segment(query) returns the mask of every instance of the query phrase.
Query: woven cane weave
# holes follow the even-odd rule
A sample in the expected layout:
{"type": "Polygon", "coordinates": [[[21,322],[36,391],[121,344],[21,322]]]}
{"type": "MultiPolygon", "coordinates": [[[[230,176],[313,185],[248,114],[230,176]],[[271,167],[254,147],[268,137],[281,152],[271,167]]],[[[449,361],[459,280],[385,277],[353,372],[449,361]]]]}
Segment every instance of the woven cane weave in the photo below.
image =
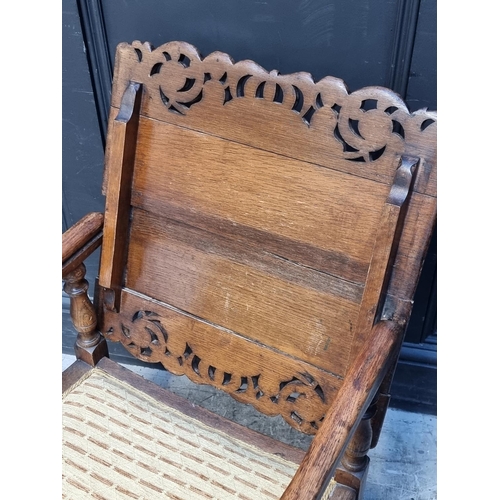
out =
{"type": "Polygon", "coordinates": [[[297,465],[267,453],[209,427],[157,401],[95,368],[89,376],[63,395],[63,498],[74,499],[86,498],[105,499],[146,499],[167,498],[177,500],[233,499],[254,500],[279,499],[297,469],[297,465]]]}

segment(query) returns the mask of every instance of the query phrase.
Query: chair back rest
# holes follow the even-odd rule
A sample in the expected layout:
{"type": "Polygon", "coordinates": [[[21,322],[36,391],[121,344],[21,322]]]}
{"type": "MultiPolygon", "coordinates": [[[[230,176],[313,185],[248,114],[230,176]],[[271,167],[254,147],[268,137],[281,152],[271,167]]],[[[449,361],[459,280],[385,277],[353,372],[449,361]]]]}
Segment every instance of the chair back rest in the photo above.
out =
{"type": "Polygon", "coordinates": [[[399,96],[386,89],[371,86],[349,94],[342,80],[328,77],[316,83],[308,73],[281,75],[276,71],[268,72],[251,61],[234,62],[225,54],[216,52],[203,59],[192,45],[173,41],[153,50],[148,43],[119,44],[116,55],[103,191],[107,198],[100,273],[99,326],[106,338],[122,342],[131,353],[145,361],[160,362],[170,371],[219,388],[268,415],[280,414],[293,426],[306,433],[315,433],[349,366],[374,323],[385,314],[406,321],[436,215],[436,115],[425,110],[410,114],[399,96]]]}

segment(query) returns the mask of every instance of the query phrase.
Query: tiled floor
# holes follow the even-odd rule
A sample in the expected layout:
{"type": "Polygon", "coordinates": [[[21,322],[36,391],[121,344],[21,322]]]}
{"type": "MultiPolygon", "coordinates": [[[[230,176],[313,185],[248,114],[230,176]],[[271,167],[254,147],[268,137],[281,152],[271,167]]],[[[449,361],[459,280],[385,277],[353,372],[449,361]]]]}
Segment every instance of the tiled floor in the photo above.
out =
{"type": "MultiPolygon", "coordinates": [[[[425,415],[389,409],[378,446],[370,452],[371,463],[364,500],[433,500],[437,498],[436,472],[437,461],[436,444],[436,416],[425,415]]],[[[176,377],[163,370],[144,366],[126,365],[129,369],[165,388],[188,398],[197,404],[244,425],[293,445],[306,449],[311,439],[292,429],[278,417],[271,418],[261,415],[248,405],[241,405],[233,400],[229,395],[208,386],[200,386],[192,383],[185,377],[176,377]]],[[[75,357],[63,354],[62,359],[63,370],[74,361],[75,357]]]]}

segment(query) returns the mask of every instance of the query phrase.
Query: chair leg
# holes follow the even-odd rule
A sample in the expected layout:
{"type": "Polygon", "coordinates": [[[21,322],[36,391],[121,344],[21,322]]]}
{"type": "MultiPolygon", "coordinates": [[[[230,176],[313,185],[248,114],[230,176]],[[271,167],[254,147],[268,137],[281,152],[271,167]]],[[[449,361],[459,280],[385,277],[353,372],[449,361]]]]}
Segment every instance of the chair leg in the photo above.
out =
{"type": "Polygon", "coordinates": [[[390,391],[398,359],[396,358],[393,363],[392,367],[388,371],[381,384],[378,391],[378,396],[376,413],[371,420],[371,424],[373,433],[372,437],[371,448],[375,448],[378,443],[385,417],[391,398],[390,391]]]}
{"type": "Polygon", "coordinates": [[[74,346],[76,357],[94,367],[100,359],[108,355],[107,343],[100,333],[96,331],[97,317],[95,310],[88,296],[87,292],[89,284],[85,277],[86,269],[84,264],[81,265],[63,277],[64,283],[64,291],[70,296],[70,312],[73,324],[77,332],[77,338],[74,346]]]}
{"type": "Polygon", "coordinates": [[[372,449],[376,447],[381,433],[382,428],[390,401],[391,397],[390,394],[379,394],[377,405],[377,412],[374,417],[371,421],[372,433],[372,440],[370,448],[372,449]]]}
{"type": "Polygon", "coordinates": [[[341,466],[336,470],[335,477],[336,481],[357,491],[357,500],[361,500],[363,493],[370,461],[367,454],[371,447],[373,435],[371,421],[377,410],[378,394],[372,401],[359,424],[345,451],[341,462],[341,466]]]}

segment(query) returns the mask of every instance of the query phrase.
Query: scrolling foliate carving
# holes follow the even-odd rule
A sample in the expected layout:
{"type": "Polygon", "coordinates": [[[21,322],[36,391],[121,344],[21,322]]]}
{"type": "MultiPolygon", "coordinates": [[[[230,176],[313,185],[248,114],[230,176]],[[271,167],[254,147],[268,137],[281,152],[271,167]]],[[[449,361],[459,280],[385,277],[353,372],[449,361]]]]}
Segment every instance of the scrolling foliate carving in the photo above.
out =
{"type": "Polygon", "coordinates": [[[295,115],[305,127],[325,131],[335,138],[344,158],[356,162],[370,163],[377,160],[389,150],[404,150],[403,143],[415,144],[423,133],[431,138],[435,133],[436,114],[425,110],[410,113],[401,98],[392,91],[379,87],[368,87],[349,93],[343,81],[332,77],[326,77],[316,83],[309,73],[281,74],[275,70],[268,72],[254,62],[247,60],[235,63],[226,53],[216,52],[202,58],[195,47],[183,42],[169,42],[155,49],[149,44],[135,41],[131,44],[119,44],[117,58],[123,61],[126,68],[120,79],[143,83],[155,105],[164,106],[168,112],[180,116],[185,116],[207,100],[220,105],[220,114],[240,100],[255,99],[275,104],[295,115]]]}
{"type": "Polygon", "coordinates": [[[281,415],[292,426],[305,433],[314,434],[321,424],[328,405],[322,387],[314,377],[306,372],[291,373],[289,379],[283,380],[276,379],[276,372],[270,365],[265,363],[258,367],[251,363],[241,366],[236,363],[218,356],[216,361],[211,360],[207,351],[196,347],[197,339],[191,339],[186,331],[177,331],[173,323],[167,328],[165,318],[152,311],[140,310],[135,313],[129,321],[117,313],[107,313],[103,331],[105,337],[110,340],[121,342],[128,351],[136,357],[146,362],[160,363],[168,370],[177,375],[185,375],[195,383],[208,384],[223,390],[242,403],[250,403],[266,415],[281,415]]]}

